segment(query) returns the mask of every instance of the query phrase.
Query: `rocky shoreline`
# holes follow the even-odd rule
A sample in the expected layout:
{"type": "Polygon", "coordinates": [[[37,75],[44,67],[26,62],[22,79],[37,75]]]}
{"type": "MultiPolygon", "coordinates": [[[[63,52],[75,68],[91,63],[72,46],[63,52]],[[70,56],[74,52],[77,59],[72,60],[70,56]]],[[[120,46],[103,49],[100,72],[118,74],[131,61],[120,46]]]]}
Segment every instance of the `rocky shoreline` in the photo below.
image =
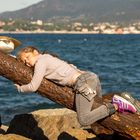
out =
{"type": "Polygon", "coordinates": [[[76,112],[70,110],[65,108],[61,109],[49,109],[39,110],[32,112],[28,114],[24,114],[16,115],[11,121],[9,127],[2,125],[0,131],[0,140],[31,140],[29,139],[36,140],[83,140],[92,139],[97,140],[99,139],[95,136],[97,135],[92,134],[90,127],[81,127],[79,123],[78,122],[76,112]]]}

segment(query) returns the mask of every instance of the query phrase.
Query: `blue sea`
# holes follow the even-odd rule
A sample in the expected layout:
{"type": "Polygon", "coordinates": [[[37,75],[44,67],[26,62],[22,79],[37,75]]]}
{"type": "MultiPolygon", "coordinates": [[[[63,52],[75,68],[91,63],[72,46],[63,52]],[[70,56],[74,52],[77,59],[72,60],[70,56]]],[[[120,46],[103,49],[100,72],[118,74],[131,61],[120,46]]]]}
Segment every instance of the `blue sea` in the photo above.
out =
{"type": "MultiPolygon", "coordinates": [[[[126,91],[131,93],[131,95],[140,100],[140,35],[118,35],[86,34],[3,34],[5,35],[13,37],[20,40],[23,44],[15,50],[12,54],[16,54],[18,50],[26,46],[34,46],[38,48],[42,52],[47,50],[52,53],[57,54],[61,58],[75,65],[82,70],[86,70],[94,72],[99,75],[102,84],[103,94],[107,94],[109,92],[122,92],[126,91]]],[[[28,113],[35,110],[40,109],[56,108],[61,106],[53,102],[46,98],[40,96],[40,95],[32,93],[18,93],[12,82],[7,79],[3,77],[0,77],[0,112],[3,124],[8,124],[15,115],[23,113],[28,113]]]]}

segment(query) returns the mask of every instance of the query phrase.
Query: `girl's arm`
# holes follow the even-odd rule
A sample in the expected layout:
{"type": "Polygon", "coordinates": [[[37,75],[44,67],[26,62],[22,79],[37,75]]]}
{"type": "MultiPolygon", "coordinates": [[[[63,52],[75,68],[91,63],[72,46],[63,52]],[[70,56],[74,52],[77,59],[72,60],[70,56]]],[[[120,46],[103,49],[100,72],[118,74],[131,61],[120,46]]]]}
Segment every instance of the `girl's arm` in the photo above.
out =
{"type": "Polygon", "coordinates": [[[18,92],[35,92],[39,87],[40,86],[43,79],[44,78],[47,66],[45,64],[47,63],[42,59],[38,61],[35,65],[34,72],[31,82],[28,84],[20,86],[19,85],[17,86],[16,84],[16,86],[18,90],[18,92]]]}

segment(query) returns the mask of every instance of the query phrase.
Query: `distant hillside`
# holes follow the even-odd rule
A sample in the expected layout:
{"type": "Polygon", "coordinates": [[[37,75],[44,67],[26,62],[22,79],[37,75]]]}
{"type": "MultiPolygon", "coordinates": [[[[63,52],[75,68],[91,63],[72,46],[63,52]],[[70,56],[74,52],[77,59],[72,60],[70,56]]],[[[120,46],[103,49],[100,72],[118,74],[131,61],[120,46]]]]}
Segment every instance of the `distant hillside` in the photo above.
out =
{"type": "Polygon", "coordinates": [[[136,20],[140,20],[140,0],[44,0],[40,2],[23,9],[11,12],[5,12],[0,14],[0,19],[6,19],[10,18],[15,19],[26,19],[30,20],[32,19],[34,20],[39,19],[44,21],[49,20],[60,20],[64,19],[88,21],[101,22],[105,21],[110,22],[114,21],[125,22],[130,22],[136,20]]]}

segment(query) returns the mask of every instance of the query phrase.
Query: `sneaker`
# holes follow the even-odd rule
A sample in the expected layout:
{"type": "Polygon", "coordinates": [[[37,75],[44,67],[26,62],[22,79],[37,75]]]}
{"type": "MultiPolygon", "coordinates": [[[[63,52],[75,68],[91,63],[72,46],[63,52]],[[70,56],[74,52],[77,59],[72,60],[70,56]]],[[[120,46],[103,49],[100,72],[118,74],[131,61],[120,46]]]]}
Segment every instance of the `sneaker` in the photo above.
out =
{"type": "Polygon", "coordinates": [[[123,92],[120,96],[124,98],[128,101],[132,103],[135,107],[138,113],[140,113],[140,102],[132,97],[129,93],[125,92],[123,92]]]}
{"type": "Polygon", "coordinates": [[[115,104],[119,105],[118,106],[118,111],[121,112],[130,111],[128,112],[136,113],[137,110],[136,109],[134,105],[122,97],[118,95],[114,95],[112,99],[112,103],[115,104]]]}

